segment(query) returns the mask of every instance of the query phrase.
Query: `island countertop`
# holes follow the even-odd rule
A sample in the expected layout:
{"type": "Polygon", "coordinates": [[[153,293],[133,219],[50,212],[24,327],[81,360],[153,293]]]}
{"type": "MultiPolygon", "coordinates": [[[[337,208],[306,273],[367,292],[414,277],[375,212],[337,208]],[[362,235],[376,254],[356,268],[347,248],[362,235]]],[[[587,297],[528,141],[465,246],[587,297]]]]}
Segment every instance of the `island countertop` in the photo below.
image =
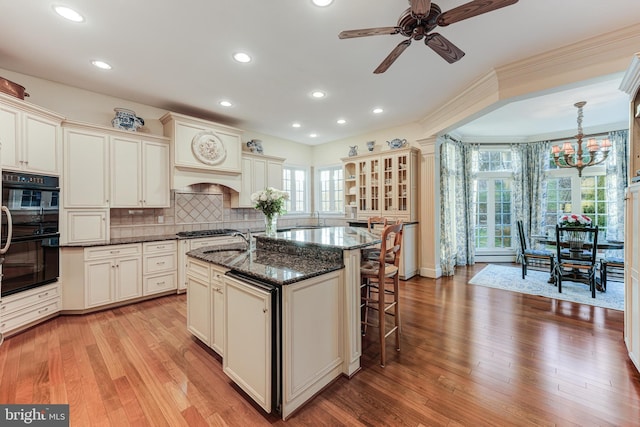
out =
{"type": "Polygon", "coordinates": [[[256,236],[256,249],[252,251],[242,250],[247,246],[233,245],[201,248],[187,252],[189,256],[226,267],[233,271],[280,286],[286,285],[344,268],[342,251],[357,249],[380,243],[380,237],[373,235],[366,230],[353,227],[326,227],[311,229],[296,229],[278,232],[275,237],[256,236]]]}

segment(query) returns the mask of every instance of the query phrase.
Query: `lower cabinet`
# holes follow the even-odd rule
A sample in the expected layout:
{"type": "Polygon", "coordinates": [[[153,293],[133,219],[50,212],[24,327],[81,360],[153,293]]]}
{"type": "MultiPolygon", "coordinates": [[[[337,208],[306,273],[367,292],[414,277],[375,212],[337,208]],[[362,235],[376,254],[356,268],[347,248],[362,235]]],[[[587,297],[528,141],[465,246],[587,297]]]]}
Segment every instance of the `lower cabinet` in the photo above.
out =
{"type": "Polygon", "coordinates": [[[177,288],[177,243],[174,239],[169,241],[149,242],[143,244],[143,295],[149,295],[167,291],[177,288]]]}
{"type": "Polygon", "coordinates": [[[187,329],[195,336],[223,357],[225,356],[224,335],[225,316],[224,299],[226,290],[225,277],[226,268],[188,257],[187,262],[187,329]]]}
{"type": "Polygon", "coordinates": [[[141,259],[142,251],[141,244],[132,244],[128,245],[117,245],[102,247],[85,248],[85,307],[89,308],[108,304],[142,296],[142,278],[141,259]]]}
{"type": "Polygon", "coordinates": [[[61,295],[61,285],[59,281],[48,285],[43,286],[4,297],[0,302],[0,332],[6,336],[16,333],[32,325],[36,322],[40,322],[49,317],[53,317],[60,311],[62,306],[61,295]]]}
{"type": "Polygon", "coordinates": [[[279,381],[273,377],[272,358],[278,356],[279,350],[272,348],[272,317],[278,314],[272,312],[271,293],[256,287],[232,278],[226,278],[225,313],[225,354],[223,360],[223,371],[261,407],[269,413],[272,409],[272,381],[279,381]]]}
{"type": "Polygon", "coordinates": [[[177,241],[178,247],[178,257],[177,261],[178,265],[178,292],[186,290],[187,286],[187,273],[186,275],[188,259],[186,253],[192,250],[207,246],[216,246],[238,242],[239,237],[221,236],[210,237],[191,239],[185,239],[177,241]]]}
{"type": "Polygon", "coordinates": [[[418,274],[418,246],[417,242],[418,234],[418,223],[413,223],[411,224],[405,224],[403,228],[403,233],[401,254],[399,267],[400,273],[400,278],[403,280],[407,280],[418,274]]]}
{"type": "Polygon", "coordinates": [[[61,235],[63,244],[107,243],[109,236],[109,211],[106,209],[88,210],[84,209],[78,209],[66,210],[61,211],[61,235]]]}

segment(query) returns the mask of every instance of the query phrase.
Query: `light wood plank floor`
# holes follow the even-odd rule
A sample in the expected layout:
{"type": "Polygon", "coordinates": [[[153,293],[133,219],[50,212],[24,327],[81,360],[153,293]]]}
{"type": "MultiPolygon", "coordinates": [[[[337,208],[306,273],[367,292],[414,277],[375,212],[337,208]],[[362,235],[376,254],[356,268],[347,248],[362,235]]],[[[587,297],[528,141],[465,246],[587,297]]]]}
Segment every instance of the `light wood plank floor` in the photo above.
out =
{"type": "Polygon", "coordinates": [[[595,425],[628,426],[640,423],[640,377],[628,359],[623,341],[623,313],[621,312],[465,284],[484,264],[471,267],[459,269],[455,277],[437,279],[416,278],[401,284],[403,331],[400,353],[393,351],[392,339],[388,340],[388,362],[385,368],[378,367],[378,344],[365,337],[361,371],[351,379],[340,378],[286,422],[261,412],[223,375],[220,358],[186,332],[186,296],[171,296],[84,316],[61,316],[6,340],[0,348],[0,403],[70,403],[71,426],[255,426],[265,425],[358,426],[398,426],[595,425]]]}

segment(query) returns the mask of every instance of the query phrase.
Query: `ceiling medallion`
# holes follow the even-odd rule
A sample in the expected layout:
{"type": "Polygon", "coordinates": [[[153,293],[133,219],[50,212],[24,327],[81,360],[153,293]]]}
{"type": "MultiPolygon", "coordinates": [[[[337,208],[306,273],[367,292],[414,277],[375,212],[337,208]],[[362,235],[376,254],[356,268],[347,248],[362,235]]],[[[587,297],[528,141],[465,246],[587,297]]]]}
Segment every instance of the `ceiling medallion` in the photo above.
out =
{"type": "Polygon", "coordinates": [[[226,157],[226,150],[222,141],[213,131],[202,131],[195,135],[192,141],[192,151],[197,160],[208,165],[216,165],[224,161],[226,157]]]}

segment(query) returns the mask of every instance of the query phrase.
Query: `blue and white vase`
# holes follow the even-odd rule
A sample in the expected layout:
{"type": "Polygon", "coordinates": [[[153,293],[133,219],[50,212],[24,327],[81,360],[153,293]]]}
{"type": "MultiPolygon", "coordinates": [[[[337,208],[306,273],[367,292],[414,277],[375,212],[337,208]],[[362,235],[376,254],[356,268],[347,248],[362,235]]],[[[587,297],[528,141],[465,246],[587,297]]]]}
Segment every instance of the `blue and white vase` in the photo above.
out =
{"type": "Polygon", "coordinates": [[[113,108],[116,114],[112,121],[112,126],[117,129],[132,131],[136,131],[140,127],[144,125],[144,120],[141,118],[136,116],[135,112],[131,110],[120,108],[113,108]]]}

